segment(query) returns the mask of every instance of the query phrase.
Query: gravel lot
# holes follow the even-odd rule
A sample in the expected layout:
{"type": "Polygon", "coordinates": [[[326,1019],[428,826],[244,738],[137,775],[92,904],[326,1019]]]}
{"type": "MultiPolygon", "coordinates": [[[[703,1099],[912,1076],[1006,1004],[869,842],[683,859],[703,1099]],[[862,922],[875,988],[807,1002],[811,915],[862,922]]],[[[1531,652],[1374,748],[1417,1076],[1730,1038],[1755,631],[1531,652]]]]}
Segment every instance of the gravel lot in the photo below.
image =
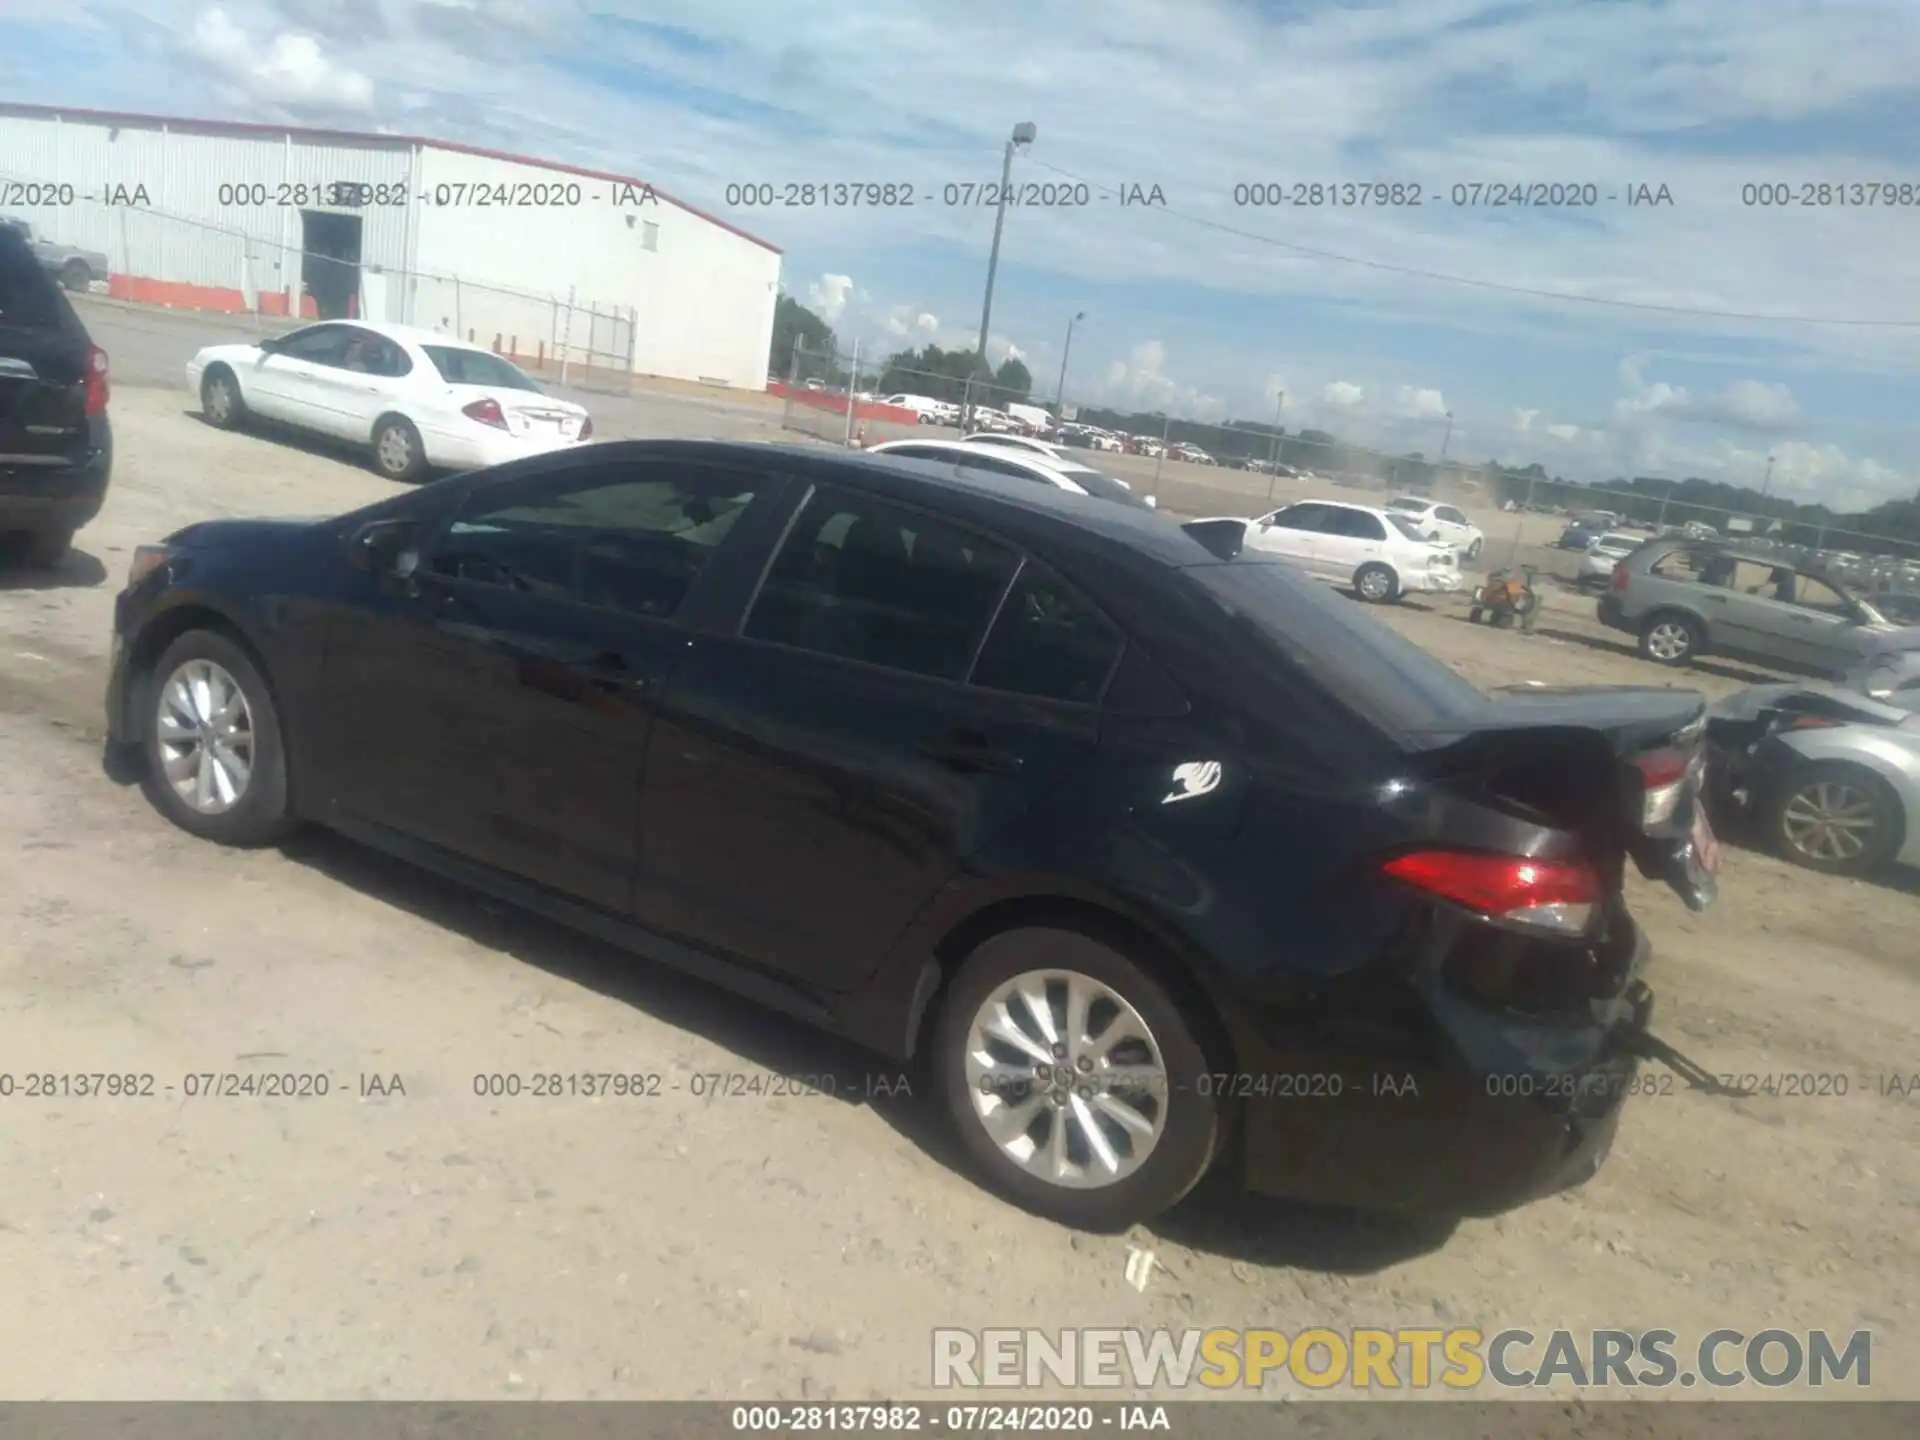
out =
{"type": "MultiPolygon", "coordinates": [[[[189,840],[102,772],[100,707],[114,595],[132,548],[196,517],[337,512],[392,489],[348,457],[203,427],[180,391],[122,386],[114,394],[119,464],[108,506],[57,575],[0,579],[0,883],[10,939],[0,956],[0,1052],[6,1072],[327,1072],[335,1093],[309,1100],[3,1100],[6,1183],[0,1206],[0,1395],[9,1398],[855,1398],[928,1394],[932,1327],[1112,1325],[1667,1327],[1689,1342],[1720,1326],[1876,1330],[1874,1393],[1919,1398],[1920,1102],[1874,1094],[1873,1076],[1920,1072],[1919,885],[1832,880],[1733,851],[1718,908],[1694,918],[1664,891],[1637,884],[1633,901],[1654,936],[1661,1031],[1716,1072],[1844,1071],[1847,1098],[1730,1100],[1687,1093],[1632,1101],[1612,1160],[1584,1190],[1452,1230],[1210,1196],[1130,1239],[1076,1236],[1007,1208],[956,1171],[910,1098],[601,1101],[479,1100],[476,1071],[835,1072],[850,1089],[874,1063],[820,1035],[322,835],[277,851],[232,854],[189,840]],[[1153,1249],[1159,1266],[1142,1294],[1123,1280],[1130,1242],[1153,1249]],[[405,1094],[360,1095],[360,1075],[400,1076],[405,1094]]],[[[1471,627],[1451,600],[1384,616],[1479,682],[1666,682],[1588,620],[1590,602],[1554,592],[1534,637],[1471,627]]],[[[746,410],[652,397],[608,432],[705,434],[754,423],[746,410]]],[[[1680,678],[1714,694],[1759,677],[1719,665],[1680,678]]]]}

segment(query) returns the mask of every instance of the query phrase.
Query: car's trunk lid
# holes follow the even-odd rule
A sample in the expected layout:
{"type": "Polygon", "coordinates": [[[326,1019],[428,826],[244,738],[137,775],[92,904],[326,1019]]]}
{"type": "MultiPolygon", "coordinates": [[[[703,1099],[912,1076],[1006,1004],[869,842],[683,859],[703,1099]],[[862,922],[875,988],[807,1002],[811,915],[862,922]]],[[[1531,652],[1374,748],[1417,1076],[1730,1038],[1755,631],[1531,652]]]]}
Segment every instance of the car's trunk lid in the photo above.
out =
{"type": "Polygon", "coordinates": [[[1477,790],[1484,798],[1579,836],[1603,872],[1618,877],[1623,857],[1630,857],[1643,875],[1667,883],[1691,909],[1703,910],[1716,898],[1719,849],[1700,800],[1704,777],[1706,704],[1698,693],[1651,687],[1524,686],[1493,691],[1478,713],[1414,737],[1426,742],[1416,761],[1428,775],[1477,790]]]}
{"type": "Polygon", "coordinates": [[[499,406],[509,432],[517,437],[572,440],[578,438],[587,413],[583,407],[533,391],[518,391],[495,386],[456,384],[450,387],[456,405],[464,409],[478,401],[491,400],[499,406]]]}

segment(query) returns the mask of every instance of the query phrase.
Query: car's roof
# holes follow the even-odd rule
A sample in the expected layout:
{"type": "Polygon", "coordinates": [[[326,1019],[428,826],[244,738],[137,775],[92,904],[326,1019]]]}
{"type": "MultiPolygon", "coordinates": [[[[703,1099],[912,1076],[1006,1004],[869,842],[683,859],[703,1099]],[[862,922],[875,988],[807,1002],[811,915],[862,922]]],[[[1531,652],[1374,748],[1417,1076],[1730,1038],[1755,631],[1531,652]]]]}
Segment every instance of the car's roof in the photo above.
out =
{"type": "Polygon", "coordinates": [[[1297,505],[1317,504],[1332,508],[1341,508],[1373,515],[1384,520],[1393,518],[1385,508],[1334,499],[1307,498],[1288,503],[1276,508],[1280,510],[1290,509],[1297,505]]]}
{"type": "Polygon", "coordinates": [[[420,346],[427,345],[492,354],[487,348],[445,333],[399,324],[350,318],[336,318],[331,320],[310,322],[306,328],[322,324],[349,325],[398,342],[420,346]]]}
{"type": "MultiPolygon", "coordinates": [[[[1037,547],[1051,541],[1078,548],[1096,547],[1111,554],[1117,551],[1163,566],[1182,567],[1222,563],[1170,519],[1153,510],[1101,500],[1055,486],[1036,486],[1012,478],[869,451],[846,453],[791,444],[687,440],[604,441],[595,452],[606,459],[687,456],[752,465],[777,461],[781,467],[821,483],[845,484],[936,508],[961,520],[991,527],[1037,547]]],[[[1041,464],[1035,473],[1056,475],[1041,464]]]]}
{"type": "Polygon", "coordinates": [[[955,456],[956,464],[961,457],[989,454],[996,460],[1010,461],[1031,471],[1037,476],[1054,479],[1061,475],[1063,465],[1051,462],[1047,456],[1017,447],[1004,447],[969,443],[962,441],[904,439],[899,441],[890,441],[873,449],[879,453],[896,454],[895,446],[932,449],[955,456]]]}

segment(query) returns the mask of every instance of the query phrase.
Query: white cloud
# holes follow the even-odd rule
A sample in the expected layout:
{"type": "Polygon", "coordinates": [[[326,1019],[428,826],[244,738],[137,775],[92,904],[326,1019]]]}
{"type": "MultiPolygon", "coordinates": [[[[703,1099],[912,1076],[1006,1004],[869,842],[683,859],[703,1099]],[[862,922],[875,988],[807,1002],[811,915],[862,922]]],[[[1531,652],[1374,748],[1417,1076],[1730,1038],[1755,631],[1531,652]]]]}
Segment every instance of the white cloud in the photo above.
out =
{"type": "Polygon", "coordinates": [[[837,324],[854,290],[854,282],[849,275],[828,273],[809,284],[808,293],[810,307],[829,324],[837,324]]]}
{"type": "Polygon", "coordinates": [[[1163,341],[1152,340],[1133,345],[1128,360],[1111,362],[1101,383],[1088,398],[1088,402],[1129,410],[1158,411],[1206,421],[1225,420],[1228,408],[1216,397],[1175,381],[1167,373],[1167,355],[1163,341]]]}
{"type": "Polygon", "coordinates": [[[1327,384],[1322,391],[1322,402],[1329,407],[1337,409],[1349,409],[1358,407],[1365,401],[1366,393],[1364,387],[1345,381],[1335,381],[1327,384]]]}
{"type": "Polygon", "coordinates": [[[363,112],[373,109],[374,85],[369,76],[331,60],[313,36],[282,31],[262,50],[222,8],[215,8],[202,14],[193,29],[190,45],[193,53],[247,100],[268,105],[331,108],[363,112]]]}
{"type": "Polygon", "coordinates": [[[1541,412],[1536,408],[1531,409],[1516,409],[1513,416],[1512,427],[1517,433],[1524,433],[1530,430],[1535,419],[1541,412]]]}
{"type": "Polygon", "coordinates": [[[1447,405],[1441,392],[1437,389],[1400,386],[1396,398],[1397,417],[1408,420],[1441,419],[1447,416],[1447,405]]]}
{"type": "MultiPolygon", "coordinates": [[[[919,315],[974,313],[993,212],[940,201],[942,184],[996,178],[1005,117],[1033,117],[1041,131],[1017,178],[1163,185],[1170,205],[1217,228],[1138,206],[1018,208],[1007,216],[999,313],[1011,332],[1036,336],[1029,364],[1058,367],[1056,315],[1100,293],[1100,327],[1074,339],[1075,368],[1118,364],[1122,388],[1176,406],[1185,391],[1238,414],[1268,419],[1283,388],[1289,429],[1321,410],[1355,425],[1434,424],[1431,403],[1391,398],[1437,379],[1474,435],[1517,433],[1547,445],[1549,421],[1711,459],[1721,432],[1866,451],[1859,426],[1905,422],[1883,379],[1920,372],[1920,331],[1709,320],[1535,300],[1318,259],[1240,234],[1508,285],[1676,307],[1875,318],[1920,316],[1920,271],[1901,212],[1843,207],[1747,207],[1740,186],[1756,179],[1910,179],[1848,106],[1912,107],[1919,46],[1910,0],[1773,0],[1761,25],[1736,1],[1524,7],[1486,0],[1288,6],[1282,19],[1236,0],[1064,0],[1044,7],[989,0],[930,16],[907,6],[850,11],[796,32],[763,0],[615,0],[590,12],[582,0],[237,0],[201,17],[198,0],[86,0],[32,13],[96,52],[60,76],[33,62],[5,74],[10,97],[192,114],[215,87],[242,119],[357,107],[370,123],[640,173],[787,248],[795,276],[858,272],[880,298],[868,307],[850,283],[827,294],[838,320],[899,341],[934,339],[919,315]],[[1673,207],[1492,211],[1450,204],[1454,181],[1591,181],[1605,192],[1637,180],[1670,187],[1673,207]],[[923,190],[914,207],[728,210],[720,201],[729,182],[897,177],[923,190]],[[1422,182],[1426,205],[1254,208],[1231,203],[1236,182],[1317,177],[1422,182]],[[1713,365],[1608,387],[1602,367],[1621,349],[1707,353],[1713,365]],[[1180,358],[1177,384],[1127,348],[1142,334],[1180,358]],[[1477,362],[1401,373],[1451,340],[1477,362]],[[1772,160],[1720,142],[1764,122],[1772,160]],[[1504,339],[1531,346],[1523,368],[1497,358],[1504,339]],[[1362,392],[1341,406],[1325,386],[1362,392]],[[1359,340],[1384,319],[1394,333],[1359,340]]],[[[1910,468],[1920,468],[1920,431],[1891,441],[1910,468]]]]}

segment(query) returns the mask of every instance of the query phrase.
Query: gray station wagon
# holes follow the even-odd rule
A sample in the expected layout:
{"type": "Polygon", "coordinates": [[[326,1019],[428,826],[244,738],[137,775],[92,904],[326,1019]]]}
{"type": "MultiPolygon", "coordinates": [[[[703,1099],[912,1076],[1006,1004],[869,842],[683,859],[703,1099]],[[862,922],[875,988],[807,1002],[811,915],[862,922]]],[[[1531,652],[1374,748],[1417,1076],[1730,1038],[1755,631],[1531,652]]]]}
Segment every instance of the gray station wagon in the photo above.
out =
{"type": "Polygon", "coordinates": [[[1869,648],[1884,648],[1886,634],[1907,627],[1920,648],[1920,628],[1897,626],[1832,574],[1776,554],[1673,537],[1651,540],[1618,562],[1597,610],[1602,624],[1637,636],[1641,655],[1660,664],[1680,665],[1710,653],[1836,675],[1855,667],[1869,648]]]}

